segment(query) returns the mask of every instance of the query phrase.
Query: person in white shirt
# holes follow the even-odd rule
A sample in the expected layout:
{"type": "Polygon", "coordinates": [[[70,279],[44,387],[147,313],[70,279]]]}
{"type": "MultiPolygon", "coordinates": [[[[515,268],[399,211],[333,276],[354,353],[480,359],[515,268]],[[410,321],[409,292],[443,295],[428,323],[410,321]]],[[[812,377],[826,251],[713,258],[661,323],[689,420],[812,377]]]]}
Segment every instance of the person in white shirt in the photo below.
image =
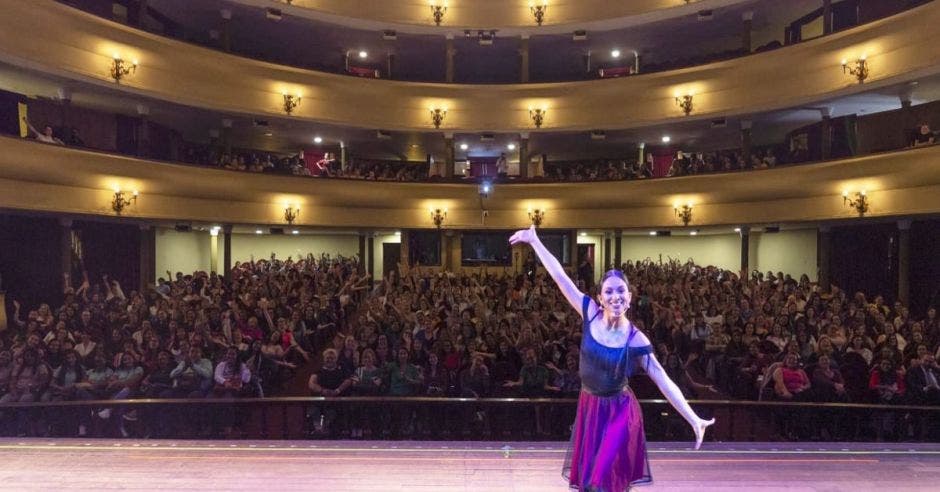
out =
{"type": "Polygon", "coordinates": [[[34,134],[34,138],[38,141],[45,143],[60,145],[64,145],[64,142],[58,138],[54,136],[52,127],[48,125],[44,126],[42,133],[34,127],[24,115],[23,119],[30,131],[34,134]]]}

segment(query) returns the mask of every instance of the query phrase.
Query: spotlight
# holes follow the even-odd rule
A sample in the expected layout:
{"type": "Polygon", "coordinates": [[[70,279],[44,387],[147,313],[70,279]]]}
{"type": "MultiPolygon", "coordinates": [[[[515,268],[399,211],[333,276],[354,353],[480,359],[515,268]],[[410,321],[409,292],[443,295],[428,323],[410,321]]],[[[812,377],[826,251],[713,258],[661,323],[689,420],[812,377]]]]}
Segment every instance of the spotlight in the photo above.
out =
{"type": "Polygon", "coordinates": [[[667,135],[664,135],[661,140],[664,143],[668,143],[671,141],[671,137],[667,135]]]}
{"type": "Polygon", "coordinates": [[[507,145],[507,149],[511,151],[512,151],[516,149],[516,145],[513,143],[511,143],[507,145]]]}
{"type": "Polygon", "coordinates": [[[616,49],[615,49],[611,51],[611,57],[614,58],[619,58],[621,54],[620,50],[616,49]]]}
{"type": "Polygon", "coordinates": [[[263,234],[263,230],[260,229],[256,229],[255,232],[255,234],[259,235],[263,234]]]}
{"type": "Polygon", "coordinates": [[[320,136],[316,136],[315,138],[314,136],[314,143],[318,144],[322,143],[322,139],[320,136]]]}
{"type": "Polygon", "coordinates": [[[362,50],[358,52],[358,56],[360,59],[364,59],[368,57],[368,55],[367,51],[362,50]]]}
{"type": "Polygon", "coordinates": [[[468,144],[464,143],[461,143],[459,147],[461,148],[459,149],[465,151],[468,150],[468,144]]]}

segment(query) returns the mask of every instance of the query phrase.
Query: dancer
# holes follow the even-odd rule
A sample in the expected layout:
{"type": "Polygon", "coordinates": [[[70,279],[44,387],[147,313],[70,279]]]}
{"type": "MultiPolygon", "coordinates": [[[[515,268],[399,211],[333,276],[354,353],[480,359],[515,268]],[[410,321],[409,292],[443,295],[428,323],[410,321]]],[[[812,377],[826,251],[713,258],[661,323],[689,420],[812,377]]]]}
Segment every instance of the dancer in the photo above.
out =
{"type": "Polygon", "coordinates": [[[569,303],[581,312],[584,321],[580,358],[580,373],[582,385],[569,453],[563,472],[573,490],[618,492],[628,490],[631,486],[651,483],[652,479],[647,458],[641,411],[637,400],[627,382],[634,365],[642,367],[670,402],[692,427],[696,437],[695,450],[700,447],[706,428],[714,423],[714,419],[706,420],[698,417],[655,357],[649,339],[627,319],[626,313],[630,306],[631,296],[627,279],[620,270],[610,270],[602,278],[597,302],[579,291],[557,260],[542,244],[533,225],[528,229],[517,231],[509,240],[511,244],[525,243],[530,245],[569,303]]]}

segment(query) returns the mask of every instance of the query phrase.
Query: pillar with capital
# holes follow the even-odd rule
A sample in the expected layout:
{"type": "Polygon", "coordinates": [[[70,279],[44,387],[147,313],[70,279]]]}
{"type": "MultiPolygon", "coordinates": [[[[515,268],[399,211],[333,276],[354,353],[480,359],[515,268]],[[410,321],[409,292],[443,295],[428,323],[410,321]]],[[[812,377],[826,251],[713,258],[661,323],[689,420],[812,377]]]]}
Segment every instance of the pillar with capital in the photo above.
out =
{"type": "Polygon", "coordinates": [[[528,83],[530,78],[529,71],[529,38],[528,34],[522,34],[520,38],[520,46],[519,50],[520,60],[520,83],[528,83]]]}
{"type": "Polygon", "coordinates": [[[529,178],[529,132],[524,132],[520,133],[519,142],[519,178],[524,179],[529,178]]]}
{"type": "Polygon", "coordinates": [[[446,36],[445,47],[446,58],[445,71],[445,82],[450,83],[454,83],[454,73],[455,69],[454,64],[454,58],[457,50],[454,47],[454,35],[449,33],[446,36]]]}
{"type": "Polygon", "coordinates": [[[446,179],[450,179],[454,178],[455,158],[454,138],[454,134],[450,132],[444,133],[445,151],[445,161],[443,177],[446,179]]]}
{"type": "Polygon", "coordinates": [[[742,50],[746,53],[752,52],[752,48],[753,11],[746,11],[742,13],[742,50]]]}
{"type": "Polygon", "coordinates": [[[910,271],[911,249],[910,231],[912,223],[911,219],[905,219],[897,222],[898,230],[898,275],[897,298],[904,306],[909,306],[910,298],[910,271]]]}

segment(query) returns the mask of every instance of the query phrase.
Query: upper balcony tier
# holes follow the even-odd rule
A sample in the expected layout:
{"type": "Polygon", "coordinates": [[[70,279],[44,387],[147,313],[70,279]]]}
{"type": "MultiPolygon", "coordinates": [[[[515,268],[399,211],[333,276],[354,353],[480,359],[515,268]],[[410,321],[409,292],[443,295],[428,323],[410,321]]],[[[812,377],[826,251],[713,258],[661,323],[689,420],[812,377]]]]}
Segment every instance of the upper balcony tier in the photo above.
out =
{"type": "Polygon", "coordinates": [[[115,55],[127,60],[139,59],[137,70],[120,80],[120,90],[178,103],[236,114],[284,116],[285,93],[302,97],[290,117],[362,128],[414,131],[435,131],[429,108],[447,109],[440,123],[440,132],[514,132],[637,128],[683,120],[710,119],[806,105],[821,100],[915,79],[940,72],[940,32],[940,9],[936,2],[869,24],[775,51],[686,69],[604,81],[482,86],[417,83],[351,78],[256,61],[182,43],[85,14],[52,1],[22,2],[3,0],[6,15],[0,18],[0,58],[8,63],[105,86],[115,86],[110,73],[115,55]],[[851,66],[864,57],[869,74],[863,85],[844,72],[839,61],[848,60],[851,66]],[[692,95],[691,116],[684,116],[675,96],[692,95]],[[545,110],[537,127],[533,109],[545,110]],[[45,33],[42,39],[35,38],[37,32],[45,33]]]}
{"type": "Polygon", "coordinates": [[[573,29],[602,30],[641,24],[726,6],[751,2],[751,0],[636,0],[617,2],[606,0],[392,0],[370,1],[330,0],[296,0],[277,2],[266,0],[233,0],[237,3],[264,8],[275,8],[285,13],[360,28],[391,29],[416,33],[441,33],[456,29],[495,29],[515,34],[523,33],[538,34],[569,32],[573,29]],[[433,5],[442,11],[440,22],[435,22],[433,5]],[[542,12],[541,23],[536,18],[537,10],[542,12]]]}
{"type": "MultiPolygon", "coordinates": [[[[564,26],[546,25],[518,30],[497,28],[500,24],[486,24],[466,28],[447,24],[406,27],[329,14],[294,3],[292,7],[267,0],[160,0],[108,2],[97,0],[58,0],[87,12],[164,36],[263,61],[326,72],[404,81],[485,84],[560,82],[619,77],[684,68],[765,51],[830,34],[883,18],[928,1],[833,0],[827,9],[822,0],[793,0],[703,1],[598,23],[574,24],[562,33],[564,26]]],[[[368,15],[387,9],[398,15],[413,7],[429,11],[429,6],[420,2],[391,0],[384,2],[315,2],[321,9],[344,8],[368,15]]],[[[555,15],[569,7],[587,13],[644,7],[644,2],[605,2],[603,8],[591,9],[591,2],[550,2],[555,15]]],[[[476,14],[490,7],[508,14],[516,12],[515,1],[472,2],[476,14]]],[[[450,14],[465,8],[470,4],[462,1],[450,4],[450,14]]]]}
{"type": "Polygon", "coordinates": [[[140,199],[123,211],[122,216],[144,220],[187,220],[196,222],[271,225],[283,224],[285,206],[300,207],[303,212],[294,224],[299,227],[369,227],[432,228],[428,209],[448,209],[445,228],[515,228],[528,223],[527,209],[545,210],[544,228],[682,228],[674,207],[678,204],[691,204],[690,227],[742,224],[773,224],[851,219],[860,216],[843,198],[843,192],[865,194],[868,209],[863,215],[873,218],[934,214],[940,209],[940,146],[893,152],[787,168],[642,181],[503,184],[484,202],[489,214],[481,219],[481,198],[475,185],[441,183],[374,183],[358,180],[308,180],[276,175],[257,175],[159,162],[0,137],[0,208],[37,212],[111,216],[115,189],[140,191],[140,199]]]}

